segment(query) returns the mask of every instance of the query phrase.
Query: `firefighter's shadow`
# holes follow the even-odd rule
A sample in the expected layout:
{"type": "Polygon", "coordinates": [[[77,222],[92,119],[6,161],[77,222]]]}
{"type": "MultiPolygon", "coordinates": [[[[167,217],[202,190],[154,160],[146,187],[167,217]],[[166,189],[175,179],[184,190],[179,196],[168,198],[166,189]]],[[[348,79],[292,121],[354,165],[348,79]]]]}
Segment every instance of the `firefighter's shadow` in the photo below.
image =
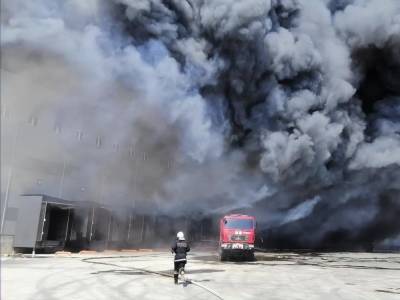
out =
{"type": "Polygon", "coordinates": [[[219,269],[196,269],[192,270],[187,270],[186,273],[190,275],[191,274],[197,274],[210,273],[225,272],[225,270],[219,269]]]}
{"type": "MultiPolygon", "coordinates": [[[[197,274],[210,273],[225,272],[225,270],[219,269],[192,269],[188,270],[185,270],[185,274],[191,275],[192,274],[197,274]]],[[[173,274],[173,270],[165,270],[163,271],[159,271],[160,273],[171,274],[171,275],[173,274]]]]}
{"type": "MultiPolygon", "coordinates": [[[[191,284],[193,284],[192,280],[190,279],[185,280],[184,282],[178,283],[184,287],[186,287],[191,284]]],[[[196,279],[195,281],[196,283],[207,282],[211,282],[211,280],[209,279],[196,279]]]]}
{"type": "MultiPolygon", "coordinates": [[[[151,275],[151,273],[148,273],[143,271],[127,270],[116,269],[112,269],[110,270],[106,270],[98,271],[90,273],[90,274],[94,275],[101,274],[111,273],[119,275],[151,275]]],[[[195,270],[190,270],[186,271],[186,274],[190,275],[191,274],[203,274],[208,273],[225,272],[225,270],[217,269],[197,269],[195,270]]],[[[174,271],[168,270],[164,271],[160,271],[159,273],[169,274],[172,276],[174,271]]]]}
{"type": "Polygon", "coordinates": [[[181,285],[185,288],[189,285],[193,283],[189,280],[187,280],[185,281],[180,283],[180,285],[181,285]]]}

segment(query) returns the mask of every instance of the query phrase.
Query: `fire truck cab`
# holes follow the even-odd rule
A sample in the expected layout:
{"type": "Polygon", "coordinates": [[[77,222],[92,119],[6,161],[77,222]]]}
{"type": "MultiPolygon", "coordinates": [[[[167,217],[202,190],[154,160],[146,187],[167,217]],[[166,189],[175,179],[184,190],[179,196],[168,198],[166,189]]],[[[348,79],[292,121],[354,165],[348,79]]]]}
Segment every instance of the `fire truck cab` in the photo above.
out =
{"type": "Polygon", "coordinates": [[[235,214],[231,214],[223,217],[220,221],[220,239],[219,244],[220,260],[222,261],[226,260],[231,256],[236,254],[249,259],[254,260],[254,254],[255,232],[256,224],[255,217],[247,215],[235,214]]]}

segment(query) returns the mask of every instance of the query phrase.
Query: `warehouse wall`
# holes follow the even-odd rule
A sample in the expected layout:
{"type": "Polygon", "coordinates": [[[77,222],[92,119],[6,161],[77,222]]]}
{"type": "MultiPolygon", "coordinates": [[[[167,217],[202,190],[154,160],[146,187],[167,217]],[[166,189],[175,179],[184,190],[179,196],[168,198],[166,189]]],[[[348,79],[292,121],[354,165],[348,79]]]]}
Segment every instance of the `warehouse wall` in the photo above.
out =
{"type": "Polygon", "coordinates": [[[7,108],[7,103],[2,103],[1,120],[1,233],[5,253],[11,251],[17,223],[18,213],[18,201],[23,194],[40,194],[73,201],[91,201],[111,207],[131,207],[135,215],[134,227],[130,238],[136,243],[146,243],[150,245],[157,241],[168,242],[178,229],[190,231],[194,238],[199,239],[204,236],[201,232],[201,222],[189,228],[183,219],[183,224],[179,224],[165,216],[157,219],[147,213],[154,211],[150,204],[140,198],[136,199],[135,195],[126,192],[118,187],[128,186],[132,192],[132,187],[135,183],[135,176],[140,176],[141,166],[145,163],[151,163],[151,157],[133,152],[134,145],[121,145],[113,142],[113,138],[105,136],[100,132],[92,132],[76,126],[62,126],[54,120],[33,115],[24,119],[19,119],[14,117],[15,112],[7,108]],[[109,174],[117,174],[120,169],[129,169],[130,173],[120,176],[117,183],[106,184],[114,179],[109,174]],[[103,168],[96,168],[91,173],[90,166],[94,164],[102,164],[103,168]],[[87,162],[84,166],[76,165],[76,161],[87,162]],[[166,230],[163,234],[157,234],[161,229],[166,230]],[[129,167],[120,165],[129,162],[129,167]],[[169,227],[162,228],[165,222],[169,227]],[[135,161],[141,162],[136,165],[135,161]]]}
{"type": "MultiPolygon", "coordinates": [[[[99,132],[90,132],[76,126],[60,126],[53,120],[33,116],[25,119],[18,119],[13,117],[13,111],[7,110],[6,104],[2,102],[1,130],[1,234],[8,235],[13,235],[15,231],[15,223],[18,213],[16,202],[21,194],[45,194],[50,196],[72,200],[87,201],[95,201],[102,204],[128,205],[135,205],[131,195],[118,190],[104,187],[108,182],[114,180],[107,175],[118,171],[109,168],[119,169],[120,164],[114,162],[110,165],[106,162],[116,157],[131,160],[135,159],[130,151],[132,146],[115,144],[112,137],[105,137],[99,132]],[[91,172],[89,166],[104,161],[104,173],[96,171],[91,172]],[[87,166],[76,165],[76,161],[88,161],[87,166]],[[79,160],[75,158],[81,156],[79,160]]],[[[120,186],[130,186],[135,170],[132,170],[130,175],[117,179],[120,186]]]]}

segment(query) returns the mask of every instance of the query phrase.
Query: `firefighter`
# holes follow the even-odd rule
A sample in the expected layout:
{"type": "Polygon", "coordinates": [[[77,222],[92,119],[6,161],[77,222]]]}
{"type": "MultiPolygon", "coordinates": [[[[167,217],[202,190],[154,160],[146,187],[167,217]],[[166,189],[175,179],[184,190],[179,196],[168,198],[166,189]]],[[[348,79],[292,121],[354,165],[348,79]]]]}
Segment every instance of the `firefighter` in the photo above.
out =
{"type": "Polygon", "coordinates": [[[184,234],[183,232],[178,232],[177,235],[176,239],[171,248],[171,253],[175,253],[174,264],[174,283],[178,285],[178,279],[179,271],[180,271],[184,272],[184,268],[187,261],[186,256],[188,251],[189,252],[190,251],[190,247],[188,243],[185,239],[184,234]]]}

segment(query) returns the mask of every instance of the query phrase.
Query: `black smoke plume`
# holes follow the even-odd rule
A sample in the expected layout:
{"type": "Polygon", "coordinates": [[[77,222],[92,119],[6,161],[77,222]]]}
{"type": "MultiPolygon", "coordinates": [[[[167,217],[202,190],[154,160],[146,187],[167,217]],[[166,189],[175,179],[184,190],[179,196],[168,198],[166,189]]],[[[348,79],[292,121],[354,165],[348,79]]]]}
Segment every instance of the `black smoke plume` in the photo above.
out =
{"type": "MultiPolygon", "coordinates": [[[[135,159],[130,164],[119,154],[105,160],[107,153],[87,158],[89,154],[78,149],[68,160],[80,166],[78,174],[104,174],[110,178],[105,188],[108,192],[133,202],[136,208],[172,214],[245,211],[255,214],[268,244],[278,247],[348,248],[367,247],[398,237],[400,232],[400,2],[396,0],[245,0],[153,0],[75,1],[11,1],[5,1],[2,14],[3,80],[9,91],[5,91],[2,100],[22,113],[30,114],[42,106],[41,114],[54,117],[64,128],[80,122],[100,136],[113,135],[116,144],[133,149],[135,159]],[[17,85],[30,91],[14,91],[17,85]],[[80,110],[75,121],[70,116],[80,110]],[[52,81],[45,86],[41,79],[52,81]]],[[[72,147],[66,138],[61,148],[72,147]]],[[[93,186],[100,179],[94,175],[93,186]]]]}

